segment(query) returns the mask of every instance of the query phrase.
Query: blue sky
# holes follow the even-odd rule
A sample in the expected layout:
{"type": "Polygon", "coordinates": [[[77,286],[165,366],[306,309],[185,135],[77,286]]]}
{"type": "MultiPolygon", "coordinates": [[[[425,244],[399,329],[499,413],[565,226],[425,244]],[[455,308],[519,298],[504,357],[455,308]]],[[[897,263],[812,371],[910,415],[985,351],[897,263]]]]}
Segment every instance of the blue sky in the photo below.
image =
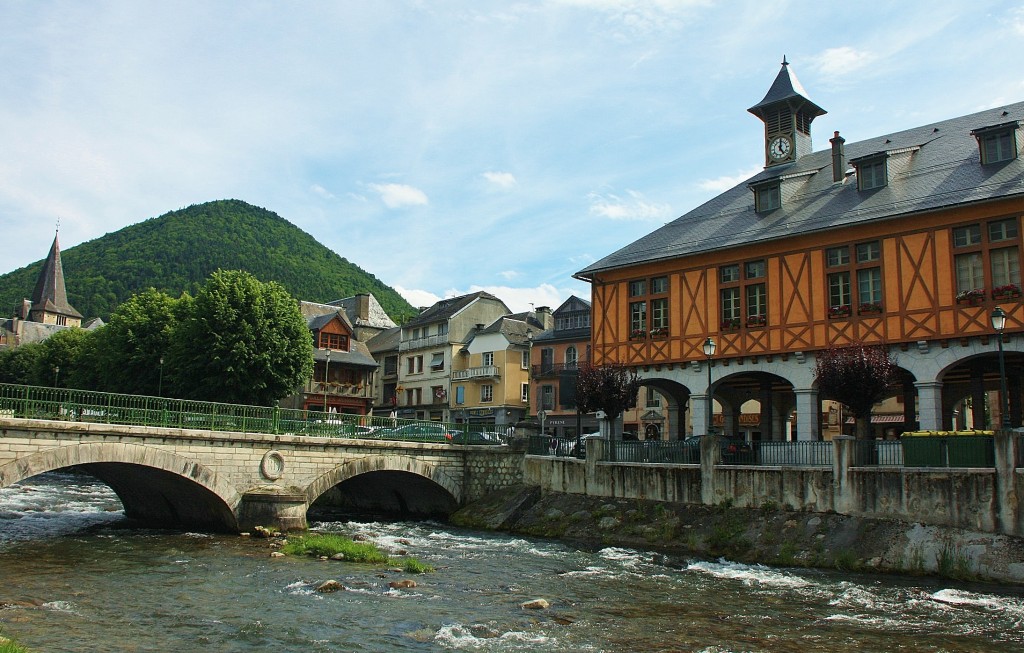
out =
{"type": "Polygon", "coordinates": [[[835,129],[851,142],[1024,99],[1024,1],[810,2],[663,0],[550,0],[546,2],[146,2],[6,1],[0,7],[0,273],[16,269],[44,257],[59,218],[61,246],[65,249],[168,211],[214,199],[235,198],[272,210],[422,306],[446,296],[487,289],[518,311],[533,305],[556,307],[572,293],[589,299],[589,287],[571,275],[756,173],[763,165],[762,124],[745,110],[762,99],[786,56],[811,99],[829,112],[814,122],[814,149],[824,149],[835,129]]]}

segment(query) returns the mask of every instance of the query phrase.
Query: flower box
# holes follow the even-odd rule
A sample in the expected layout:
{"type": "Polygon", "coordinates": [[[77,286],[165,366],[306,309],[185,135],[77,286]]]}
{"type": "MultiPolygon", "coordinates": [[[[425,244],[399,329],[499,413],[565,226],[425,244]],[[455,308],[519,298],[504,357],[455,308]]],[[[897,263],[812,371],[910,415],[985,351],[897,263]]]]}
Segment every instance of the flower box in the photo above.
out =
{"type": "Polygon", "coordinates": [[[957,304],[974,306],[984,302],[986,295],[984,289],[974,289],[963,291],[957,294],[956,299],[957,304]]]}
{"type": "Polygon", "coordinates": [[[630,332],[630,340],[642,340],[646,338],[647,334],[646,330],[642,329],[635,329],[630,332]]]}
{"type": "Polygon", "coordinates": [[[1021,288],[1015,284],[1006,284],[1006,285],[994,287],[992,290],[992,298],[995,300],[1013,299],[1021,297],[1021,288]]]}
{"type": "Polygon", "coordinates": [[[659,327],[651,330],[649,334],[653,337],[663,337],[668,335],[668,327],[659,327]]]}
{"type": "Polygon", "coordinates": [[[828,318],[831,319],[845,318],[851,315],[851,305],[836,305],[834,306],[830,306],[828,310],[828,318]]]}
{"type": "Polygon", "coordinates": [[[766,325],[766,315],[753,315],[747,317],[746,324],[749,327],[762,327],[766,325]]]}
{"type": "Polygon", "coordinates": [[[875,315],[880,314],[884,311],[882,305],[878,303],[866,303],[858,305],[858,315],[875,315]]]}
{"type": "Polygon", "coordinates": [[[738,330],[741,325],[741,320],[738,318],[729,318],[721,321],[720,326],[721,331],[727,331],[738,330]]]}

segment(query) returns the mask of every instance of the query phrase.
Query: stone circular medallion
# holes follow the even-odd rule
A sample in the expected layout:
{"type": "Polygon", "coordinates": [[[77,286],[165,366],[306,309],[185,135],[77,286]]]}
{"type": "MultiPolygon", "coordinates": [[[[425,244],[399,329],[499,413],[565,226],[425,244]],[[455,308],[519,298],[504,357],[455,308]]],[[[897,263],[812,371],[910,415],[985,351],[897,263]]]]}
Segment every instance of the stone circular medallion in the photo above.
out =
{"type": "Polygon", "coordinates": [[[260,470],[262,475],[269,480],[278,480],[283,474],[285,465],[283,456],[278,452],[273,450],[266,453],[263,457],[260,464],[260,470]]]}

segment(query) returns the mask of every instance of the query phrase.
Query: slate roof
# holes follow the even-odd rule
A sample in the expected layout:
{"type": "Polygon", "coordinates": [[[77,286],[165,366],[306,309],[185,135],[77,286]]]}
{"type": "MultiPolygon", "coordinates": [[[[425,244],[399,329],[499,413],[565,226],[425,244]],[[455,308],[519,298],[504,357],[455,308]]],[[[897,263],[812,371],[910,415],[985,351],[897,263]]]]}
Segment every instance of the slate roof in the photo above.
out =
{"type": "Polygon", "coordinates": [[[500,302],[502,301],[492,294],[481,291],[456,297],[440,300],[407,322],[405,327],[441,321],[449,319],[478,299],[488,299],[500,302]]]}
{"type": "Polygon", "coordinates": [[[783,101],[790,102],[797,101],[804,106],[804,111],[815,116],[822,115],[828,112],[809,100],[808,95],[793,72],[789,70],[789,65],[784,56],[780,71],[769,90],[761,102],[747,110],[751,113],[758,116],[762,116],[765,108],[783,101]]]}
{"type": "Polygon", "coordinates": [[[379,367],[378,363],[371,356],[366,344],[360,341],[349,338],[350,351],[332,350],[314,348],[313,353],[313,359],[316,361],[322,361],[326,360],[328,351],[330,351],[330,360],[332,365],[336,363],[360,367],[375,368],[379,367]]]}
{"type": "Polygon", "coordinates": [[[474,332],[473,336],[494,333],[501,333],[511,344],[518,345],[528,345],[529,339],[526,332],[540,327],[535,320],[528,322],[510,315],[506,315],[495,320],[490,324],[474,332]]]}
{"type": "Polygon", "coordinates": [[[359,308],[360,296],[355,296],[329,302],[328,305],[342,308],[348,316],[350,323],[358,327],[362,326],[385,329],[397,326],[395,322],[390,318],[373,295],[368,293],[368,317],[359,317],[359,308]]]}
{"type": "Polygon", "coordinates": [[[387,352],[398,351],[402,329],[399,327],[395,327],[381,332],[373,337],[366,343],[370,352],[375,354],[387,352]]]}
{"type": "Polygon", "coordinates": [[[1024,151],[1009,162],[981,166],[978,145],[971,131],[983,127],[1024,120],[1024,101],[940,122],[844,145],[847,161],[877,153],[890,153],[889,185],[872,191],[858,191],[855,175],[834,183],[830,148],[809,154],[790,164],[769,168],[642,238],[583,269],[574,276],[587,281],[602,271],[780,239],[799,234],[821,232],[846,226],[887,220],[934,210],[1004,198],[1020,198],[1024,209],[1024,151]],[[783,207],[765,214],[756,214],[750,185],[776,178],[783,179],[783,207]],[[906,157],[897,167],[897,157],[906,157]]]}
{"type": "Polygon", "coordinates": [[[84,317],[70,305],[67,299],[65,283],[57,235],[55,235],[50,251],[41,270],[31,299],[32,303],[31,311],[41,310],[47,313],[53,313],[78,318],[84,317]]]}

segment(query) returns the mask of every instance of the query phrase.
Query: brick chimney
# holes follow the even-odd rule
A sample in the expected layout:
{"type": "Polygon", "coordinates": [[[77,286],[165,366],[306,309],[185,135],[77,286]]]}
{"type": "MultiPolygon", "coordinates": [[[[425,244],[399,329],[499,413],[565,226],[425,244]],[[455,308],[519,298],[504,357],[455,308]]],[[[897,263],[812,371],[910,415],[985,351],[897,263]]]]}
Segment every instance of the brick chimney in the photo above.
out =
{"type": "Polygon", "coordinates": [[[844,180],[847,163],[845,157],[844,145],[845,139],[840,136],[838,131],[835,131],[833,138],[829,140],[832,146],[832,159],[833,181],[838,182],[844,180]]]}

